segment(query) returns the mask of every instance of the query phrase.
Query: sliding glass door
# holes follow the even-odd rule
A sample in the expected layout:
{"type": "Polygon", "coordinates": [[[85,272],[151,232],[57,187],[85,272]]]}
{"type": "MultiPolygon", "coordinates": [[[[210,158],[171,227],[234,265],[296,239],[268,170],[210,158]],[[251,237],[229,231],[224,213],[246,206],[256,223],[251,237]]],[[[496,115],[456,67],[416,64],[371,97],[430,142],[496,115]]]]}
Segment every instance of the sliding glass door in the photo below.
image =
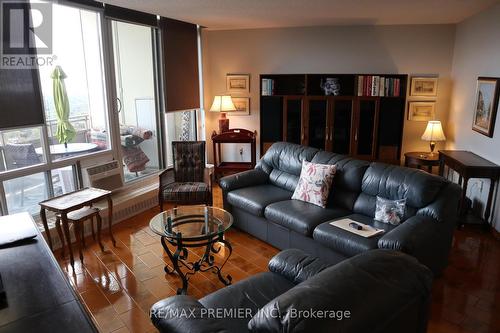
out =
{"type": "Polygon", "coordinates": [[[119,150],[123,163],[124,177],[125,181],[130,181],[153,173],[159,170],[162,165],[160,133],[158,129],[161,128],[158,106],[156,66],[155,60],[156,42],[156,29],[152,27],[118,21],[111,20],[112,46],[117,115],[119,126],[119,150]]]}

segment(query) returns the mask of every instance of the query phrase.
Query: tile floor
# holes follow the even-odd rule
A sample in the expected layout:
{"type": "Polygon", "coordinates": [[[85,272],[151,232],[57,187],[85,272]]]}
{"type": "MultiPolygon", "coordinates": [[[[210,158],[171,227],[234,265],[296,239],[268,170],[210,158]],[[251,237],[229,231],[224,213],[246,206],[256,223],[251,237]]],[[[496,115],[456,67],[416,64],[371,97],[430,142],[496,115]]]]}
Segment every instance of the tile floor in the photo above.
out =
{"type": "MultiPolygon", "coordinates": [[[[106,251],[101,252],[98,245],[89,237],[84,255],[85,266],[76,260],[74,272],[67,257],[63,260],[57,252],[56,257],[96,322],[101,332],[123,333],[128,332],[154,332],[155,330],[148,317],[148,312],[152,304],[161,299],[173,295],[180,284],[180,279],[164,273],[163,267],[169,260],[164,253],[157,236],[150,231],[148,224],[151,217],[158,213],[159,209],[155,208],[119,224],[113,230],[118,245],[114,248],[107,236],[103,237],[106,251]]],[[[460,332],[465,333],[500,332],[500,242],[491,235],[468,225],[465,229],[456,231],[449,266],[442,277],[436,280],[433,289],[433,299],[428,332],[434,333],[460,332]]],[[[227,238],[232,244],[234,251],[224,271],[232,276],[235,282],[267,269],[267,262],[278,250],[236,229],[231,229],[227,234],[227,238]]],[[[203,273],[194,275],[191,279],[188,293],[199,298],[223,286],[212,273],[203,273]]],[[[214,204],[221,207],[221,198],[220,189],[216,189],[214,196],[214,204]]],[[[193,256],[199,256],[200,252],[196,250],[189,252],[193,256]]]]}

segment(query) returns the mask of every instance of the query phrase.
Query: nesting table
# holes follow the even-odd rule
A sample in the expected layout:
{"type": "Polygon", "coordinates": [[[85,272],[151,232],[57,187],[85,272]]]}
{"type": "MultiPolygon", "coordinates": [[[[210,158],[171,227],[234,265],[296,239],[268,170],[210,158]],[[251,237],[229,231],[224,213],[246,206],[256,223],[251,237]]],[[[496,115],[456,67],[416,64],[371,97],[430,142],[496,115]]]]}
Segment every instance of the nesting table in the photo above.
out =
{"type": "MultiPolygon", "coordinates": [[[[52,241],[46,217],[46,210],[60,214],[64,235],[67,242],[71,265],[74,266],[74,260],[69,230],[69,226],[67,217],[68,213],[101,201],[106,199],[108,206],[108,225],[110,236],[115,247],[116,243],[111,230],[113,213],[112,191],[94,188],[86,188],[40,202],[40,214],[47,237],[50,249],[53,250],[52,241]]],[[[64,247],[64,242],[63,235],[59,235],[64,247]]]]}

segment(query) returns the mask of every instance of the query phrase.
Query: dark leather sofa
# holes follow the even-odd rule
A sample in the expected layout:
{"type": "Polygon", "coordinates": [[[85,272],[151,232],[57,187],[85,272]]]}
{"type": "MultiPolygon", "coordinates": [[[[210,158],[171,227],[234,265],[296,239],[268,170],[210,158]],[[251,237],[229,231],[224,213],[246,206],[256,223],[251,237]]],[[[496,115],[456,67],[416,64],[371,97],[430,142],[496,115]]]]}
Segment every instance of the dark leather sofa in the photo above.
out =
{"type": "Polygon", "coordinates": [[[355,333],[375,332],[393,333],[420,333],[426,331],[432,278],[432,273],[414,258],[400,252],[388,250],[376,250],[363,253],[333,265],[295,249],[289,249],[278,254],[269,262],[269,272],[261,273],[219,290],[199,300],[186,295],[174,296],[157,302],[151,309],[151,319],[155,326],[163,333],[262,332],[334,332],[355,333]]]}
{"type": "Polygon", "coordinates": [[[219,182],[223,192],[224,208],[233,214],[235,226],[280,249],[298,248],[332,262],[336,262],[366,251],[379,248],[398,250],[412,255],[438,275],[446,267],[454,229],[457,224],[460,189],[457,185],[437,176],[418,170],[380,163],[373,163],[290,143],[279,142],[272,145],[254,169],[222,178],[219,182]],[[325,164],[336,164],[337,170],[326,209],[308,203],[290,199],[300,177],[302,160],[325,164]],[[403,224],[396,226],[373,220],[377,195],[389,199],[407,198],[407,206],[403,224]],[[386,230],[384,234],[370,238],[364,238],[328,224],[329,221],[346,217],[386,230]]]}

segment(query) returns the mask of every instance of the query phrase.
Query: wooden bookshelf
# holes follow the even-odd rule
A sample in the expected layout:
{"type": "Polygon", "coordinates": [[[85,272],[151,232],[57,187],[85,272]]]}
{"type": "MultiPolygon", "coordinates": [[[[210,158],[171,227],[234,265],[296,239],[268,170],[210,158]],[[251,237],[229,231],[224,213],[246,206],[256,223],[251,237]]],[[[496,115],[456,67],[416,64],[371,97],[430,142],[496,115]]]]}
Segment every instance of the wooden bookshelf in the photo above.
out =
{"type": "Polygon", "coordinates": [[[287,141],[368,160],[379,161],[396,164],[400,163],[407,90],[408,76],[397,74],[261,74],[260,79],[260,127],[261,139],[260,150],[262,156],[272,143],[279,141],[287,141]],[[341,86],[338,96],[325,96],[320,84],[328,78],[336,78],[341,86]],[[369,91],[377,96],[364,95],[369,90],[360,90],[368,77],[372,84],[380,76],[379,83],[383,87],[369,91]],[[384,85],[389,82],[392,90],[384,90],[384,85]]]}

